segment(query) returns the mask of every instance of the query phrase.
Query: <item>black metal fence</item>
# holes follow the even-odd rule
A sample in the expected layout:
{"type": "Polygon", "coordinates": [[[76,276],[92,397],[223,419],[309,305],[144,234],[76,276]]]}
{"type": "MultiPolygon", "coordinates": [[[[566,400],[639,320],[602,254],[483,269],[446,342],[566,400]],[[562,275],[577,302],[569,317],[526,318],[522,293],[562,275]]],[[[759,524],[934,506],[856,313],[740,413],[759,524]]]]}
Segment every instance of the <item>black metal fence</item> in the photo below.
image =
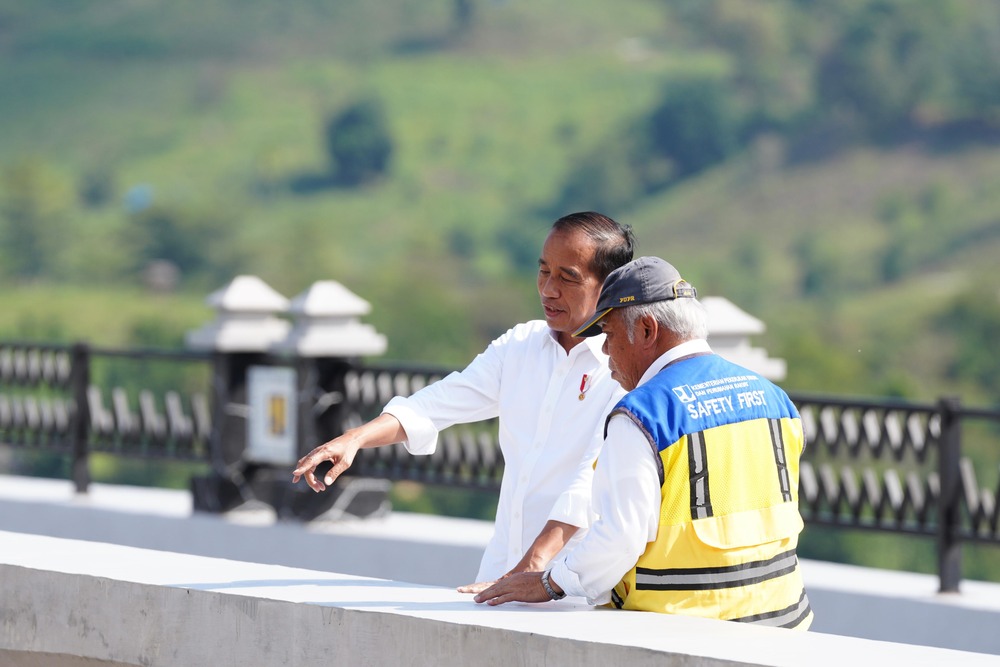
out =
{"type": "Polygon", "coordinates": [[[92,453],[105,453],[127,457],[198,461],[211,459],[212,418],[209,407],[210,376],[205,366],[211,355],[185,352],[100,350],[80,344],[70,346],[0,343],[0,444],[31,451],[60,453],[70,457],[72,478],[79,493],[86,491],[90,481],[88,462],[92,453]],[[199,366],[206,380],[201,392],[183,379],[186,374],[176,372],[177,364],[199,366]],[[160,363],[176,367],[167,380],[159,382],[161,392],[149,386],[157,374],[149,372],[149,367],[160,363]],[[116,364],[128,370],[115,370],[116,364]]]}
{"type": "Polygon", "coordinates": [[[941,591],[957,591],[960,578],[960,546],[963,541],[999,545],[997,497],[1000,493],[1000,480],[994,490],[981,487],[973,460],[963,454],[963,426],[985,421],[993,435],[980,470],[995,476],[1000,453],[1000,410],[965,409],[956,398],[941,398],[935,405],[888,399],[873,400],[792,394],[800,413],[808,446],[800,468],[800,508],[806,521],[816,524],[936,537],[941,591]]]}
{"type": "MultiPolygon", "coordinates": [[[[376,415],[393,395],[407,395],[445,375],[450,369],[331,360],[213,353],[101,350],[80,344],[71,346],[0,343],[0,443],[20,449],[57,452],[68,457],[77,491],[86,491],[89,480],[88,456],[96,452],[125,457],[197,461],[208,463],[218,477],[234,487],[237,500],[247,497],[240,491],[261,467],[242,458],[246,431],[222,426],[247,419],[245,372],[250,363],[294,368],[299,373],[298,454],[376,415]]],[[[967,542],[1000,545],[998,529],[1000,478],[993,489],[982,487],[979,477],[996,476],[1000,450],[1000,410],[964,408],[955,397],[929,404],[890,399],[862,399],[792,394],[799,409],[808,446],[800,469],[800,507],[807,523],[934,537],[937,542],[941,591],[956,591],[960,580],[960,544],[967,542]],[[986,434],[985,455],[980,446],[978,465],[963,450],[963,429],[975,423],[986,434]]],[[[353,475],[498,491],[503,470],[494,421],[446,429],[433,456],[410,457],[401,445],[360,452],[351,470],[353,475]]],[[[286,484],[288,469],[281,469],[268,484],[286,484]]],[[[288,491],[269,496],[277,504],[295,496],[288,491]]],[[[314,502],[312,493],[296,502],[314,502]]]]}

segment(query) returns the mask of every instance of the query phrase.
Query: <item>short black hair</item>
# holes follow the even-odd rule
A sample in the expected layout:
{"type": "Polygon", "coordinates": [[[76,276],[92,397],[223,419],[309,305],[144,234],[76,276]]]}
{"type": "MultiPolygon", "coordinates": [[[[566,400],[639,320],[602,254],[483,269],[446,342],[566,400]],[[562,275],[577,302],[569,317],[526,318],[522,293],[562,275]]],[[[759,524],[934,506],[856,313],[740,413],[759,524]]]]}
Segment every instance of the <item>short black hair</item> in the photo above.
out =
{"type": "Polygon", "coordinates": [[[631,225],[623,225],[603,214],[591,211],[570,213],[553,222],[551,231],[559,231],[580,230],[588,235],[597,245],[590,269],[603,282],[612,271],[631,261],[633,257],[636,241],[631,225]]]}

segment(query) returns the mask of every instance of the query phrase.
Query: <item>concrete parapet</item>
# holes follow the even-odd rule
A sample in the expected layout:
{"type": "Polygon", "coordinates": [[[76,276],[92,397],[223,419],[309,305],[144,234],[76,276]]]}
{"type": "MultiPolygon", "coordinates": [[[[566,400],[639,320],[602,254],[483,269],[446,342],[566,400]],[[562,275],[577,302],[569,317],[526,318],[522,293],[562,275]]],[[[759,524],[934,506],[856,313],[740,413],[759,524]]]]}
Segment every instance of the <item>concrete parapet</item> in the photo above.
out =
{"type": "Polygon", "coordinates": [[[811,633],[801,633],[693,618],[592,608],[575,599],[540,605],[481,606],[453,590],[338,574],[0,531],[0,649],[11,659],[26,660],[41,654],[53,665],[72,665],[73,658],[85,658],[95,665],[187,666],[192,665],[284,665],[295,667],[338,664],[529,665],[683,665],[687,666],[895,664],[959,666],[997,664],[995,656],[811,633]]]}
{"type": "MultiPolygon", "coordinates": [[[[273,512],[239,510],[222,515],[192,511],[192,499],[187,491],[93,484],[88,494],[76,494],[70,481],[0,475],[0,530],[109,543],[174,552],[447,587],[471,583],[492,530],[491,522],[395,512],[371,520],[298,522],[278,521],[273,512]]],[[[959,594],[938,594],[934,575],[899,572],[807,560],[803,562],[803,575],[816,619],[812,629],[817,632],[1000,655],[1000,584],[965,580],[959,594]]],[[[3,667],[15,664],[0,660],[3,667]]]]}

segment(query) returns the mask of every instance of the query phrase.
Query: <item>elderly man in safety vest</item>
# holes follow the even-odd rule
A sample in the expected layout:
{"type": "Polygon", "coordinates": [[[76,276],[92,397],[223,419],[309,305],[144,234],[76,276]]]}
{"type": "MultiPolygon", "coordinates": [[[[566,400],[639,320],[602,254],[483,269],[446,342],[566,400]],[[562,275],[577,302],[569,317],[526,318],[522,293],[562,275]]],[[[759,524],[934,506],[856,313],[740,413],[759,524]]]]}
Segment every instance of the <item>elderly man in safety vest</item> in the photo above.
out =
{"type": "Polygon", "coordinates": [[[707,341],[706,314],[693,289],[668,262],[656,257],[642,257],[612,272],[604,283],[595,315],[574,334],[589,337],[603,331],[613,377],[629,392],[610,413],[605,426],[605,445],[597,464],[593,494],[595,522],[585,540],[543,572],[526,572],[508,576],[475,597],[494,606],[510,601],[543,602],[571,595],[586,597],[591,604],[611,604],[619,608],[681,614],[806,630],[813,620],[796,556],[797,539],[803,525],[798,509],[798,468],[804,441],[799,413],[785,393],[771,382],[712,353],[707,341]]]}

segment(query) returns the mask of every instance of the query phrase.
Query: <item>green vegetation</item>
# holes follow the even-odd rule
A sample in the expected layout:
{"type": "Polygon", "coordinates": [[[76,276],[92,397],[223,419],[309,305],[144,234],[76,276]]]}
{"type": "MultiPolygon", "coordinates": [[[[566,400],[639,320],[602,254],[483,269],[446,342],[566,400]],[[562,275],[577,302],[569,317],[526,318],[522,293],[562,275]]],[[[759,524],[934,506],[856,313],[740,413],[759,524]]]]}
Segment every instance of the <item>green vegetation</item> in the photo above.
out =
{"type": "MultiPolygon", "coordinates": [[[[389,338],[388,358],[459,366],[513,322],[538,316],[533,280],[537,249],[551,220],[569,211],[596,208],[636,227],[641,252],[673,260],[702,293],[725,296],[769,324],[761,344],[788,361],[787,389],[930,400],[953,393],[972,405],[1000,405],[997,341],[1000,312],[1000,7],[991,0],[847,0],[830,4],[787,0],[632,0],[576,3],[467,0],[413,2],[211,0],[163,2],[0,1],[0,339],[87,340],[99,346],[180,345],[184,334],[212,317],[204,297],[240,273],[256,274],[290,298],[320,279],[336,279],[374,304],[368,321],[389,338]],[[149,270],[166,262],[178,272],[178,283],[152,281],[149,270]]],[[[970,446],[975,459],[994,470],[1000,445],[989,429],[970,446]]],[[[866,551],[844,538],[851,555],[866,551]]]]}

